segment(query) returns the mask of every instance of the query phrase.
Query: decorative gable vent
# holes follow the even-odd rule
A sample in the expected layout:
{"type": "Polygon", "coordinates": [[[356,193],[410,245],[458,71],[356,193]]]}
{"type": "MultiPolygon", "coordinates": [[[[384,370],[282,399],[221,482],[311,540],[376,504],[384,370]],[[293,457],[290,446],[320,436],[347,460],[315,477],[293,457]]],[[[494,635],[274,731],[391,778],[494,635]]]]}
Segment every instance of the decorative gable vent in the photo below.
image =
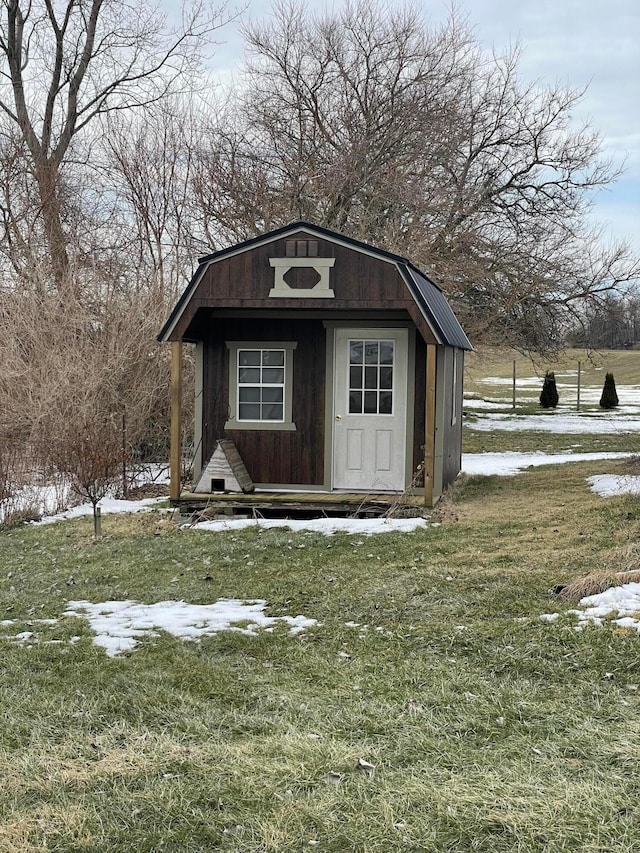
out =
{"type": "MultiPolygon", "coordinates": [[[[334,298],[335,295],[330,285],[330,272],[335,263],[335,258],[324,258],[318,257],[318,240],[286,240],[285,245],[285,258],[269,258],[270,265],[274,270],[274,285],[269,293],[269,297],[294,298],[334,298]],[[313,286],[294,286],[285,278],[291,270],[314,270],[318,277],[318,282],[313,286]]],[[[288,278],[296,278],[295,273],[288,278]]]]}

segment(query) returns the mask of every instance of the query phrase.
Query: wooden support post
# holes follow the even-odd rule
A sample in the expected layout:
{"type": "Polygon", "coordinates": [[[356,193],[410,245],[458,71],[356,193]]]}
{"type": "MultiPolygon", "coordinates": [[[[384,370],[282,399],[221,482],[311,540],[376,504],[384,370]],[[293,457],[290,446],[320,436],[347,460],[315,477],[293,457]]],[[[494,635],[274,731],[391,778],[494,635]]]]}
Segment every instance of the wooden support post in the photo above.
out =
{"type": "Polygon", "coordinates": [[[424,455],[424,504],[433,507],[435,467],[435,432],[436,368],[436,349],[435,345],[428,344],[426,348],[427,352],[427,357],[426,373],[427,377],[426,384],[425,436],[424,455]]]}
{"type": "Polygon", "coordinates": [[[170,447],[170,500],[179,500],[181,489],[181,464],[182,388],[182,341],[171,342],[171,373],[170,392],[171,414],[170,447]]]}
{"type": "Polygon", "coordinates": [[[122,474],[122,494],[124,499],[128,499],[128,489],[127,466],[127,450],[126,427],[126,414],[123,410],[121,424],[121,452],[122,460],[121,458],[122,474]]]}
{"type": "Polygon", "coordinates": [[[577,380],[577,397],[576,410],[580,412],[580,405],[581,383],[581,362],[579,359],[578,363],[577,380]]]}
{"type": "Polygon", "coordinates": [[[516,408],[516,361],[514,358],[513,362],[512,375],[512,409],[515,410],[516,408]]]}

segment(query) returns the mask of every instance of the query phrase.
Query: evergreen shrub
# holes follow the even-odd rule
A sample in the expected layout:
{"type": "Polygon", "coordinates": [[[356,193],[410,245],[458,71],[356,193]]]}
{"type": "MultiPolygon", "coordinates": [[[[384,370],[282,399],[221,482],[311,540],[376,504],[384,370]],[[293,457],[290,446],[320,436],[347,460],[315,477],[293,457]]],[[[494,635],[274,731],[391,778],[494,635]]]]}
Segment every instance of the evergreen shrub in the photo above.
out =
{"type": "Polygon", "coordinates": [[[602,394],[600,400],[600,406],[604,409],[612,409],[618,406],[619,400],[616,389],[614,377],[612,373],[606,373],[602,394]]]}
{"type": "Polygon", "coordinates": [[[540,396],[540,405],[544,408],[554,408],[558,405],[559,395],[557,390],[555,376],[553,372],[547,371],[545,375],[543,386],[540,396]]]}

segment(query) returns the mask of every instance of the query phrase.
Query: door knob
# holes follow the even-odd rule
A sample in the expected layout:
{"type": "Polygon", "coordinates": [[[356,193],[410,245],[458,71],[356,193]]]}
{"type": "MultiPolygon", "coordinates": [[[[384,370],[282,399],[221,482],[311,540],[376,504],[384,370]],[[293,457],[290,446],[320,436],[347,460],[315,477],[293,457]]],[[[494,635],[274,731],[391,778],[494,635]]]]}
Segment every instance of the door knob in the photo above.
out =
{"type": "Polygon", "coordinates": [[[339,414],[338,413],[335,417],[336,422],[337,421],[341,421],[342,420],[342,416],[339,414]]]}

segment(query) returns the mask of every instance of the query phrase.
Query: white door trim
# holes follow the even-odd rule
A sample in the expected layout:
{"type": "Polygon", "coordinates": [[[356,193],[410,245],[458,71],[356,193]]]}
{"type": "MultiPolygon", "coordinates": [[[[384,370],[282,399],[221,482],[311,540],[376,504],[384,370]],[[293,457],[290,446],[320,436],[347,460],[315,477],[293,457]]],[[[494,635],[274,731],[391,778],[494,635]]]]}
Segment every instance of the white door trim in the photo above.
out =
{"type": "MultiPolygon", "coordinates": [[[[330,464],[331,488],[337,490],[375,492],[398,492],[404,490],[407,480],[407,472],[411,467],[411,462],[407,462],[406,451],[413,428],[413,392],[408,378],[413,375],[409,341],[414,339],[408,327],[399,325],[385,326],[373,325],[365,327],[351,325],[335,328],[332,349],[331,437],[329,460],[330,464]],[[375,413],[365,414],[363,409],[349,412],[349,340],[370,340],[375,341],[393,340],[393,366],[392,411],[387,414],[380,408],[375,413]]],[[[384,383],[380,378],[383,367],[378,365],[378,382],[384,383]]]]}

